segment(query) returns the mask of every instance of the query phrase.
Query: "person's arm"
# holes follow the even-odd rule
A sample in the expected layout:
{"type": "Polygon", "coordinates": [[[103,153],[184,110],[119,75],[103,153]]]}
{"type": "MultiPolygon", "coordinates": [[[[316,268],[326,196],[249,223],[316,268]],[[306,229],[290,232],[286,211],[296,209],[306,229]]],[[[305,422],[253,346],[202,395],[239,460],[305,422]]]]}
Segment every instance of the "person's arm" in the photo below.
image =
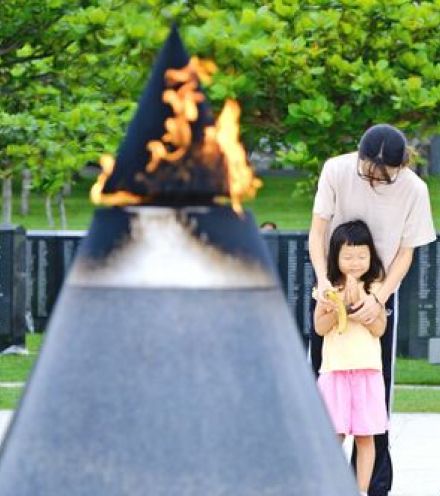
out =
{"type": "Polygon", "coordinates": [[[321,302],[325,300],[324,292],[329,289],[333,289],[331,284],[327,277],[327,266],[325,252],[325,237],[329,221],[316,214],[313,214],[308,240],[309,244],[309,254],[315,273],[317,281],[317,299],[321,302]]]}
{"type": "Polygon", "coordinates": [[[380,289],[375,293],[373,292],[365,297],[359,304],[353,307],[359,309],[351,315],[352,318],[361,322],[365,325],[374,322],[384,308],[385,304],[388,299],[395,291],[407,273],[412,263],[414,248],[410,247],[400,247],[390,267],[387,275],[380,289]]]}
{"type": "Polygon", "coordinates": [[[331,305],[317,301],[314,314],[314,327],[315,331],[319,336],[323,336],[332,330],[332,329],[337,323],[337,313],[332,305],[331,305]]]}
{"type": "Polygon", "coordinates": [[[386,327],[386,315],[385,310],[386,309],[382,308],[377,318],[370,323],[364,325],[370,332],[373,336],[380,337],[384,334],[386,327]]]}
{"type": "Polygon", "coordinates": [[[400,247],[390,267],[387,275],[381,287],[378,291],[376,295],[382,305],[384,306],[389,297],[395,292],[410,268],[413,258],[414,248],[410,247],[400,247]]]}

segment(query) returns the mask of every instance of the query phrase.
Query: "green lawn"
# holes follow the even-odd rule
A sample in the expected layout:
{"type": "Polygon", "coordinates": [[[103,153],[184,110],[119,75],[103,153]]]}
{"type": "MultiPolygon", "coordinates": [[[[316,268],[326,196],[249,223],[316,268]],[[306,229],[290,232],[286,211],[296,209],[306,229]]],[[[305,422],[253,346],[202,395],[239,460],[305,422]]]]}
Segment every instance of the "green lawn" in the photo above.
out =
{"type": "MultiPolygon", "coordinates": [[[[419,389],[413,390],[396,388],[394,396],[394,400],[393,411],[400,413],[440,413],[440,390],[427,390],[419,389]]],[[[0,409],[5,409],[10,410],[15,409],[23,391],[22,387],[18,388],[0,388],[0,409]]]]}
{"type": "Polygon", "coordinates": [[[254,212],[258,225],[265,221],[272,221],[276,223],[280,229],[287,230],[307,230],[310,224],[313,201],[311,195],[303,194],[296,192],[295,187],[296,179],[291,177],[263,177],[264,186],[259,191],[256,199],[246,204],[247,208],[254,212]]]}
{"type": "Polygon", "coordinates": [[[23,390],[23,388],[0,388],[0,409],[10,410],[15,409],[20,398],[23,390]]]}
{"type": "MultiPolygon", "coordinates": [[[[65,202],[69,229],[76,230],[86,229],[89,225],[94,207],[89,200],[88,193],[92,183],[89,181],[83,180],[75,185],[71,196],[66,197],[65,202]]],[[[46,219],[44,197],[33,192],[30,199],[30,214],[24,217],[19,214],[20,210],[20,200],[17,194],[14,195],[13,210],[13,224],[20,225],[28,229],[49,229],[46,219]]],[[[55,201],[53,201],[53,212],[55,223],[55,229],[60,229],[59,214],[56,207],[55,201]]]]}
{"type": "Polygon", "coordinates": [[[397,359],[395,380],[397,384],[428,385],[435,385],[440,386],[440,365],[431,365],[427,360],[404,358],[401,357],[397,359]]]}
{"type": "MultiPolygon", "coordinates": [[[[281,230],[307,230],[310,224],[312,205],[313,201],[312,196],[304,193],[294,193],[296,179],[292,177],[268,177],[263,177],[264,187],[260,189],[256,199],[246,203],[246,207],[254,212],[258,224],[268,220],[276,222],[281,230]]],[[[83,180],[74,187],[73,194],[66,198],[66,205],[69,229],[86,229],[89,225],[94,207],[89,203],[88,194],[92,182],[83,180]]],[[[29,216],[23,217],[19,215],[19,199],[15,197],[14,206],[14,223],[29,229],[48,229],[44,211],[44,198],[35,194],[31,197],[31,212],[29,216]]],[[[432,207],[437,230],[440,230],[440,177],[428,179],[428,185],[430,190],[432,207]]],[[[54,209],[55,220],[57,223],[56,228],[60,228],[56,209],[54,209]]]]}
{"type": "MultiPolygon", "coordinates": [[[[0,356],[0,382],[26,382],[26,381],[35,361],[42,343],[43,334],[26,334],[26,346],[29,352],[29,355],[12,355],[0,356]]],[[[3,388],[0,393],[0,398],[3,393],[3,388]]]]}
{"type": "Polygon", "coordinates": [[[440,413],[440,390],[432,388],[410,389],[403,389],[395,388],[393,411],[397,412],[414,413],[440,413]]]}

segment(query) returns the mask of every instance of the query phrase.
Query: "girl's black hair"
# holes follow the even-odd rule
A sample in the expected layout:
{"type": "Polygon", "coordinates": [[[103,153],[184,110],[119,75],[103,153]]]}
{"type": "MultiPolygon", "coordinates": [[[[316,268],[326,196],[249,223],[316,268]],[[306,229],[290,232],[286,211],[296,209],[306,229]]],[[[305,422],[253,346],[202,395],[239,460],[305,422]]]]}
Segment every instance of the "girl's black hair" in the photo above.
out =
{"type": "Polygon", "coordinates": [[[365,291],[369,294],[371,283],[376,280],[383,280],[385,273],[384,267],[382,262],[378,255],[374,244],[372,235],[366,223],[360,220],[356,220],[341,224],[334,230],[330,240],[327,267],[327,276],[332,285],[340,284],[343,280],[343,275],[340,271],[338,261],[341,248],[344,244],[352,246],[367,245],[370,252],[370,269],[360,278],[364,283],[365,291]]]}

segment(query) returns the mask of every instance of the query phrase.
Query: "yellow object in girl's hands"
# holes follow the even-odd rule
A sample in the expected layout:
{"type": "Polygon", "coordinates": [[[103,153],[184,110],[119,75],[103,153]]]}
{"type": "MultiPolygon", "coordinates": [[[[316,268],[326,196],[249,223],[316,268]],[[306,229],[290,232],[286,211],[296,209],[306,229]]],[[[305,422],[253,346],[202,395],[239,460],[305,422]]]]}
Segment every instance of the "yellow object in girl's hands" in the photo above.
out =
{"type": "Polygon", "coordinates": [[[330,290],[326,290],[324,294],[326,298],[336,304],[337,309],[337,313],[338,323],[337,332],[340,334],[346,331],[347,327],[347,313],[346,308],[344,302],[338,292],[330,290]]]}

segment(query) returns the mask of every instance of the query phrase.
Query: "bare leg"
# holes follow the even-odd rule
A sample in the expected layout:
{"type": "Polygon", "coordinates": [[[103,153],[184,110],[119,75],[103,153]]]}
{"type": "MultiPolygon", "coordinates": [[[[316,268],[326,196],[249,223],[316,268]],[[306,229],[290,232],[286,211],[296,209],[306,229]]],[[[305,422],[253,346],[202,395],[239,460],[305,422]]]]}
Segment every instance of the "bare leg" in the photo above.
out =
{"type": "Polygon", "coordinates": [[[355,440],[357,451],[356,471],[359,490],[366,493],[368,490],[375,460],[375,455],[374,436],[355,436],[355,440]]]}

